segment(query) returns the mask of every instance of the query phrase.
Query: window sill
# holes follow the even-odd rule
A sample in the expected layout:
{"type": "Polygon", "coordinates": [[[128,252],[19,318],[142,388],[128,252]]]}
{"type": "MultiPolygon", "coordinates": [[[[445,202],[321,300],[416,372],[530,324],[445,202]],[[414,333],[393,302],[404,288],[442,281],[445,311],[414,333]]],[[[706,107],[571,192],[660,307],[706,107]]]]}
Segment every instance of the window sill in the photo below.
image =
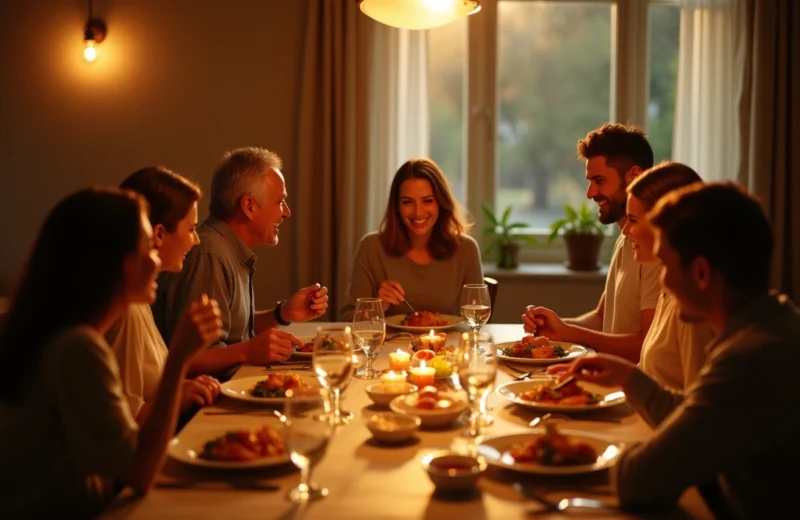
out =
{"type": "Polygon", "coordinates": [[[516,269],[498,269],[495,263],[484,263],[483,268],[485,276],[491,277],[499,280],[524,279],[578,280],[582,281],[597,280],[605,280],[608,269],[608,265],[601,265],[600,269],[595,271],[574,271],[569,269],[562,263],[521,263],[516,269]]]}

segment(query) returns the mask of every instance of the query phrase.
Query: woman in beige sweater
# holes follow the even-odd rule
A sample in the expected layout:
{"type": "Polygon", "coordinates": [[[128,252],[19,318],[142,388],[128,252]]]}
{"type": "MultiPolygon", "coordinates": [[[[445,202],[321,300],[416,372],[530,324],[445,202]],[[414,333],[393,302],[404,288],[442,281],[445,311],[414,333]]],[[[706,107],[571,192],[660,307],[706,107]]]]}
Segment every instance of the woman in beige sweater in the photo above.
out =
{"type": "MultiPolygon", "coordinates": [[[[639,366],[644,371],[666,386],[679,390],[687,388],[695,379],[706,358],[705,347],[715,335],[707,324],[684,321],[680,315],[674,298],[662,291],[656,306],[653,322],[643,343],[639,366]]],[[[653,233],[645,217],[661,197],[673,190],[702,180],[696,172],[687,166],[676,162],[664,162],[644,172],[628,186],[627,221],[621,232],[631,239],[636,261],[643,263],[658,263],[653,251],[653,233]]]]}

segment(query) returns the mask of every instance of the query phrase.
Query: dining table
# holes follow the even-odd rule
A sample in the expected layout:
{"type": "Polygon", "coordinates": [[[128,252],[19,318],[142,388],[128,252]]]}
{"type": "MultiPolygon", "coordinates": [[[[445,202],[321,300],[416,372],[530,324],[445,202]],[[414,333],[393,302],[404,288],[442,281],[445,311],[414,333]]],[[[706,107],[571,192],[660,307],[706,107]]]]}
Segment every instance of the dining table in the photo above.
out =
{"type": "MultiPolygon", "coordinates": [[[[554,503],[569,497],[595,498],[610,507],[606,510],[588,511],[595,518],[649,518],[618,509],[607,469],[579,475],[551,475],[531,474],[491,465],[478,481],[475,491],[457,494],[438,492],[420,462],[425,455],[437,450],[465,451],[471,441],[462,434],[468,427],[464,419],[445,429],[419,430],[412,440],[395,446],[376,442],[365,424],[371,415],[387,410],[372,403],[365,387],[380,381],[353,378],[340,400],[342,409],[356,414],[351,422],[336,428],[323,458],[313,467],[311,479],[330,490],[326,498],[298,505],[288,499],[288,492],[299,483],[299,471],[291,462],[266,468],[228,469],[201,467],[167,457],[151,491],[141,498],[126,489],[105,510],[101,519],[138,519],[183,518],[197,520],[288,518],[442,519],[525,518],[529,517],[566,518],[585,515],[572,510],[558,511],[517,491],[521,486],[554,503]]],[[[198,437],[222,430],[253,429],[266,424],[280,430],[282,426],[273,408],[220,395],[214,404],[200,409],[176,435],[198,437]]],[[[559,427],[588,432],[628,446],[653,436],[653,429],[626,403],[606,409],[577,414],[556,421],[559,427]]],[[[531,432],[529,423],[543,412],[511,402],[493,390],[486,402],[494,423],[483,428],[483,438],[531,432]]],[[[713,518],[696,488],[686,490],[674,508],[653,514],[655,518],[713,518]]],[[[518,341],[525,333],[521,324],[485,324],[480,331],[490,333],[496,343],[518,341]]],[[[409,347],[409,337],[403,334],[383,343],[373,364],[379,370],[389,369],[389,354],[409,347]]],[[[293,324],[282,328],[298,337],[314,337],[317,327],[348,324],[310,322],[293,324]]],[[[515,378],[530,365],[500,364],[494,388],[515,378]]],[[[266,375],[265,366],[243,365],[231,379],[266,375]]],[[[464,323],[447,331],[447,344],[458,345],[460,334],[468,329],[464,323]]],[[[293,365],[312,376],[308,366],[293,365]]],[[[387,330],[387,339],[397,331],[387,330]]]]}

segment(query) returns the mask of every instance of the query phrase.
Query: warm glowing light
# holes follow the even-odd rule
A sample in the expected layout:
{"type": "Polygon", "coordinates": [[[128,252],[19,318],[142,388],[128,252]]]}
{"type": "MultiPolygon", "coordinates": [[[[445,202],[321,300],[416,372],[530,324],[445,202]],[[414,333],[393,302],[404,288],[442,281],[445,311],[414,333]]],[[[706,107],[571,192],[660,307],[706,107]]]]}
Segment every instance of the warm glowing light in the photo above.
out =
{"type": "Polygon", "coordinates": [[[92,62],[96,59],[97,55],[97,51],[94,45],[94,40],[86,40],[86,46],[83,52],[84,59],[88,62],[92,62]]]}
{"type": "Polygon", "coordinates": [[[479,0],[361,0],[360,8],[363,13],[381,23],[398,28],[417,30],[433,28],[451,23],[462,17],[478,12],[481,8],[479,0]]]}

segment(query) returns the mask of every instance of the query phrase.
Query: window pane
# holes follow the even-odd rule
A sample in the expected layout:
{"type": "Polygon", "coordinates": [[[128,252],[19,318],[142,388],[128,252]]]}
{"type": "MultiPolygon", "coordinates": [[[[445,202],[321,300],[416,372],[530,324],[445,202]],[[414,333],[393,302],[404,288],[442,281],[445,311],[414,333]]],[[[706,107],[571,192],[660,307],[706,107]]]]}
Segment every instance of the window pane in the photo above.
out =
{"type": "Polygon", "coordinates": [[[649,7],[648,15],[649,51],[649,96],[647,116],[647,134],[653,148],[656,163],[671,157],[672,148],[675,99],[676,95],[679,51],[680,7],[678,3],[652,3],[649,7]]]}
{"type": "Polygon", "coordinates": [[[563,203],[579,204],[585,201],[586,184],[584,166],[576,154],[576,143],[589,131],[610,119],[611,81],[611,36],[612,4],[603,2],[500,1],[498,7],[497,155],[498,165],[496,212],[512,204],[515,219],[526,221],[536,228],[545,228],[563,213],[563,203]]]}
{"type": "Polygon", "coordinates": [[[428,62],[427,80],[430,147],[429,151],[430,157],[440,166],[450,182],[455,196],[462,204],[466,204],[466,181],[463,152],[464,132],[463,107],[465,93],[464,85],[466,69],[467,37],[468,20],[462,19],[454,23],[428,30],[427,50],[428,62]]]}

